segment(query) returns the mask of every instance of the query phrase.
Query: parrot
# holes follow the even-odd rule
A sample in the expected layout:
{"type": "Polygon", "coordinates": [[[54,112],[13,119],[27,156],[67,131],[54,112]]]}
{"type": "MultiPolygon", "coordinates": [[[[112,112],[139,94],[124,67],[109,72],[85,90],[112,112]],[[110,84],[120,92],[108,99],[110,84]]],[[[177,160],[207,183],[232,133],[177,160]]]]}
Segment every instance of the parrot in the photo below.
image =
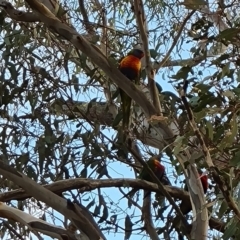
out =
{"type": "MultiPolygon", "coordinates": [[[[136,84],[136,85],[140,83],[141,62],[142,57],[143,59],[144,53],[142,50],[138,49],[134,49],[128,53],[128,55],[121,60],[118,68],[122,74],[124,74],[128,79],[136,84]]],[[[132,99],[121,89],[119,89],[120,94],[121,98],[121,105],[123,117],[122,124],[124,130],[129,127],[130,118],[131,112],[131,107],[132,99]]]]}
{"type": "MultiPolygon", "coordinates": [[[[155,156],[156,157],[152,157],[147,161],[146,162],[147,164],[151,169],[163,185],[172,185],[166,174],[165,169],[165,167],[161,164],[159,159],[155,156]]],[[[138,179],[140,179],[145,180],[150,182],[155,183],[155,180],[151,177],[149,173],[145,167],[143,167],[138,177],[138,179]]],[[[127,195],[129,196],[133,196],[137,191],[136,189],[132,189],[127,195]]],[[[144,195],[144,199],[145,198],[152,192],[150,191],[146,191],[144,195]]]]}
{"type": "MultiPolygon", "coordinates": [[[[208,184],[208,176],[204,174],[203,173],[200,169],[198,169],[198,173],[200,178],[200,182],[201,181],[204,193],[205,195],[206,193],[209,185],[208,184]]],[[[182,202],[179,207],[180,207],[180,209],[183,214],[184,215],[188,214],[192,209],[191,203],[190,205],[187,205],[182,202]]],[[[186,190],[188,190],[186,184],[185,189],[186,190]]]]}
{"type": "MultiPolygon", "coordinates": [[[[158,178],[164,185],[171,185],[171,183],[166,174],[165,169],[165,168],[156,157],[152,157],[146,162],[147,164],[158,178]]],[[[139,175],[139,179],[140,179],[155,183],[154,178],[153,180],[146,168],[143,167],[143,168],[139,175]]]]}
{"type": "MultiPolygon", "coordinates": [[[[208,176],[204,174],[203,173],[200,169],[198,169],[198,173],[201,181],[204,193],[205,195],[206,193],[209,185],[208,184],[208,176]]],[[[189,201],[188,204],[187,204],[182,201],[179,207],[183,215],[187,215],[192,209],[191,203],[189,201]]],[[[174,220],[173,221],[173,225],[177,231],[179,236],[179,239],[183,239],[183,236],[181,232],[180,231],[180,221],[179,216],[176,216],[174,220]]],[[[187,187],[187,185],[186,184],[184,190],[188,190],[187,187]]]]}
{"type": "MultiPolygon", "coordinates": [[[[151,169],[163,185],[170,185],[171,187],[171,183],[166,174],[165,167],[160,163],[160,159],[155,158],[157,157],[152,157],[146,162],[151,169]]],[[[141,172],[140,173],[139,178],[147,181],[155,183],[155,182],[154,178],[153,180],[146,168],[143,168],[141,172]]],[[[156,194],[156,199],[160,200],[161,201],[160,199],[164,199],[162,194],[156,194]]],[[[144,199],[152,193],[149,191],[145,191],[144,198],[144,199]]]]}

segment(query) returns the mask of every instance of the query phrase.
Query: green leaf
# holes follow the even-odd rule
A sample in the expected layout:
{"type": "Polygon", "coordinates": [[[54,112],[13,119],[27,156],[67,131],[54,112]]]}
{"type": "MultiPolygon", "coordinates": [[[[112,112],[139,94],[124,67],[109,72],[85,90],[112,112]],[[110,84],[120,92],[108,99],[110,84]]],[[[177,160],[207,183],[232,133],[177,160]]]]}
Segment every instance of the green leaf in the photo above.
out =
{"type": "Polygon", "coordinates": [[[234,93],[232,92],[234,91],[227,90],[223,92],[222,95],[228,97],[230,99],[234,99],[235,97],[234,93]]]}
{"type": "Polygon", "coordinates": [[[35,181],[37,181],[38,177],[38,176],[35,171],[33,167],[28,165],[27,168],[27,176],[35,181]]]}
{"type": "Polygon", "coordinates": [[[179,136],[178,135],[174,142],[174,144],[175,146],[173,150],[173,154],[176,155],[182,150],[182,143],[184,139],[184,136],[181,137],[179,136]]]}
{"type": "Polygon", "coordinates": [[[182,67],[177,73],[176,75],[172,75],[171,78],[178,80],[182,79],[185,80],[189,77],[188,76],[189,72],[192,72],[192,68],[188,66],[184,67],[182,67]]]}
{"type": "Polygon", "coordinates": [[[236,152],[230,161],[229,165],[230,163],[230,166],[236,167],[240,166],[240,151],[236,152]]]}
{"type": "Polygon", "coordinates": [[[93,205],[94,207],[95,201],[95,199],[94,199],[89,203],[88,204],[86,207],[88,209],[90,209],[93,205]]]}
{"type": "Polygon", "coordinates": [[[105,203],[103,210],[103,214],[101,218],[99,219],[98,223],[101,223],[107,220],[109,214],[108,213],[108,209],[105,203]]]}
{"type": "Polygon", "coordinates": [[[43,170],[43,166],[45,159],[45,139],[42,137],[41,136],[37,142],[36,141],[36,145],[35,147],[37,150],[39,156],[39,160],[38,164],[39,164],[40,173],[42,174],[43,170]]]}
{"type": "Polygon", "coordinates": [[[118,125],[121,121],[123,117],[123,116],[122,112],[119,112],[114,119],[112,125],[113,128],[117,126],[118,126],[118,125]]]}
{"type": "Polygon", "coordinates": [[[43,100],[44,100],[48,99],[53,90],[49,88],[45,88],[43,91],[42,96],[43,100]]]}
{"type": "Polygon", "coordinates": [[[213,128],[212,124],[208,121],[206,121],[206,127],[208,131],[208,136],[212,141],[213,139],[213,128]]]}
{"type": "Polygon", "coordinates": [[[110,218],[111,223],[114,224],[116,223],[117,219],[117,215],[112,215],[110,218]]]}
{"type": "Polygon", "coordinates": [[[96,206],[94,211],[94,215],[97,216],[101,213],[100,212],[101,206],[99,205],[100,206],[96,206]]]}
{"type": "Polygon", "coordinates": [[[237,225],[237,220],[236,222],[234,218],[232,218],[232,221],[231,219],[228,225],[227,223],[227,228],[226,228],[222,237],[223,240],[229,240],[235,233],[237,229],[236,227],[237,225]]]}
{"type": "Polygon", "coordinates": [[[158,58],[159,54],[155,49],[150,49],[149,52],[150,50],[150,54],[152,58],[156,60],[158,58]]]}
{"type": "Polygon", "coordinates": [[[85,166],[84,169],[81,171],[80,176],[82,178],[87,178],[87,169],[85,166]]]}
{"type": "Polygon", "coordinates": [[[230,123],[231,127],[231,131],[228,131],[225,135],[219,147],[219,149],[224,149],[232,145],[233,142],[235,137],[236,137],[238,130],[237,122],[235,113],[230,123]]]}
{"type": "Polygon", "coordinates": [[[220,34],[216,37],[219,39],[229,40],[229,41],[233,40],[233,38],[237,36],[240,31],[240,29],[238,28],[230,28],[226,29],[219,33],[220,34]]]}
{"type": "Polygon", "coordinates": [[[204,0],[184,0],[183,4],[182,2],[181,4],[185,6],[188,9],[194,10],[198,10],[204,6],[205,5],[207,5],[207,2],[204,0]]]}
{"type": "Polygon", "coordinates": [[[77,94],[79,91],[79,78],[78,78],[74,75],[72,75],[72,80],[71,81],[74,85],[74,89],[77,94]]]}
{"type": "Polygon", "coordinates": [[[222,69],[221,78],[221,79],[226,76],[228,76],[228,75],[230,72],[230,62],[226,63],[222,69]]]}
{"type": "Polygon", "coordinates": [[[130,217],[127,215],[125,219],[125,238],[123,239],[127,240],[131,238],[130,237],[132,233],[132,229],[133,223],[131,221],[130,217]]]}
{"type": "Polygon", "coordinates": [[[19,74],[16,69],[16,65],[11,63],[12,62],[8,62],[8,68],[11,74],[12,80],[13,78],[15,82],[19,82],[17,81],[18,77],[19,74]]]}
{"type": "Polygon", "coordinates": [[[85,148],[83,154],[82,155],[82,159],[83,163],[85,163],[84,160],[89,157],[90,152],[89,148],[85,148]]]}
{"type": "Polygon", "coordinates": [[[228,208],[228,205],[225,200],[223,200],[221,206],[219,210],[218,217],[221,218],[228,208]]]}

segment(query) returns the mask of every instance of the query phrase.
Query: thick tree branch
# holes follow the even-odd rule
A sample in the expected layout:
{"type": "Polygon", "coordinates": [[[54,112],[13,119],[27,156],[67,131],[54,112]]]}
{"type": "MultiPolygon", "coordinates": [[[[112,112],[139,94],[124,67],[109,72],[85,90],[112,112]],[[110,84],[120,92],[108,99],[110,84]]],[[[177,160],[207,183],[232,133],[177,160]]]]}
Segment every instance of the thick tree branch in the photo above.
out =
{"type": "Polygon", "coordinates": [[[0,161],[0,175],[1,175],[21,187],[29,194],[33,197],[45,203],[65,216],[83,233],[91,240],[99,240],[100,237],[105,238],[98,226],[95,222],[91,214],[84,207],[74,203],[68,201],[62,198],[38,184],[13,168],[4,163],[1,159],[0,161]]]}
{"type": "Polygon", "coordinates": [[[142,92],[122,74],[111,61],[108,60],[97,47],[89,43],[84,37],[79,34],[73,29],[65,24],[61,23],[50,11],[36,0],[31,1],[29,0],[25,0],[34,10],[38,12],[41,17],[41,21],[47,25],[47,26],[67,40],[71,42],[76,48],[80,50],[84,53],[99,67],[119,86],[140,106],[141,106],[147,117],[150,117],[151,115],[155,115],[156,111],[152,104],[148,101],[142,92]]]}
{"type": "MultiPolygon", "coordinates": [[[[161,193],[160,189],[159,189],[157,184],[154,184],[143,180],[135,179],[102,179],[97,180],[81,178],[76,179],[72,179],[62,180],[46,185],[42,185],[47,189],[53,192],[58,195],[62,194],[63,192],[72,190],[76,189],[80,189],[81,192],[87,191],[91,191],[99,188],[103,188],[116,187],[116,188],[129,186],[130,187],[138,189],[143,189],[153,191],[151,192],[161,193]]],[[[22,189],[18,189],[4,193],[0,193],[0,201],[7,202],[14,200],[18,200],[18,201],[26,199],[33,195],[22,189]]],[[[188,192],[176,187],[168,186],[164,186],[164,188],[175,200],[179,199],[185,202],[185,204],[190,204],[190,200],[188,192]]],[[[226,224],[222,222],[217,219],[212,217],[209,221],[210,227],[219,231],[224,232],[226,224]]]]}
{"type": "MultiPolygon", "coordinates": [[[[51,30],[59,34],[64,38],[71,42],[76,48],[81,50],[84,53],[99,67],[119,86],[142,108],[145,114],[146,118],[150,118],[152,115],[156,115],[156,111],[154,107],[146,98],[144,94],[119,71],[113,63],[106,58],[96,46],[89,43],[84,37],[80,35],[73,29],[67,25],[63,23],[57,18],[42,4],[35,0],[33,1],[28,0],[27,3],[32,7],[34,11],[38,12],[39,16],[41,16],[41,21],[45,23],[51,30]]],[[[160,127],[167,135],[166,139],[173,140],[173,135],[171,131],[168,127],[164,120],[163,122],[157,124],[159,129],[160,127]]],[[[1,6],[3,6],[6,1],[2,1],[1,6]]]]}
{"type": "Polygon", "coordinates": [[[187,167],[188,178],[186,179],[190,196],[193,212],[193,221],[191,235],[191,239],[202,240],[206,239],[207,237],[208,221],[208,212],[206,207],[205,206],[206,202],[204,194],[203,189],[199,176],[196,166],[190,163],[187,167]]]}
{"type": "Polygon", "coordinates": [[[64,237],[69,237],[66,239],[71,240],[77,240],[78,238],[72,233],[61,227],[55,226],[40,219],[34,217],[29,214],[26,213],[17,209],[6,205],[1,202],[0,203],[0,217],[7,218],[7,219],[15,221],[15,222],[19,222],[28,227],[31,231],[37,235],[39,231],[40,232],[53,238],[62,239],[64,239],[64,237]]]}
{"type": "MultiPolygon", "coordinates": [[[[183,66],[187,65],[191,67],[195,66],[202,62],[202,61],[206,59],[206,57],[204,56],[198,56],[198,57],[186,59],[170,60],[165,57],[164,59],[159,62],[154,62],[153,67],[156,71],[160,69],[160,68],[169,67],[179,66],[183,66]]],[[[170,52],[171,49],[170,48],[168,52],[170,52]]]]}
{"type": "MultiPolygon", "coordinates": [[[[91,104],[84,102],[63,101],[62,99],[57,99],[47,107],[51,114],[62,114],[72,118],[74,113],[75,119],[79,118],[84,119],[84,116],[87,116],[87,119],[93,122],[97,122],[102,125],[112,126],[113,121],[117,115],[118,109],[115,105],[110,105],[106,102],[91,102],[91,104]]],[[[136,126],[137,130],[136,134],[136,138],[142,142],[143,144],[163,150],[166,145],[164,141],[168,139],[168,135],[161,131],[161,127],[159,130],[151,126],[145,126],[146,119],[142,117],[143,120],[141,121],[142,125],[136,126]]],[[[219,168],[225,168],[229,166],[229,157],[227,158],[221,155],[220,155],[214,159],[219,168]]],[[[178,123],[170,122],[169,126],[175,135],[179,135],[178,123]]],[[[193,154],[202,154],[198,148],[194,148],[189,147],[188,150],[193,154]]],[[[27,116],[20,116],[24,119],[28,118],[32,119],[32,115],[27,116]]],[[[133,122],[138,122],[139,120],[137,117],[133,116],[133,122]]],[[[148,90],[147,87],[142,86],[143,88],[148,90]]],[[[143,115],[142,111],[139,115],[143,115]]],[[[149,95],[146,92],[145,95],[149,95]]]]}
{"type": "Polygon", "coordinates": [[[19,10],[14,9],[14,8],[11,3],[10,3],[6,1],[0,1],[0,7],[3,7],[5,11],[6,11],[10,18],[11,18],[17,21],[29,22],[33,22],[40,21],[39,17],[35,14],[34,13],[26,12],[19,10]]]}
{"type": "MultiPolygon", "coordinates": [[[[142,210],[142,220],[144,220],[144,226],[151,239],[152,240],[160,240],[152,219],[151,208],[151,196],[150,194],[145,198],[144,198],[142,210]]],[[[146,195],[148,191],[145,190],[143,196],[145,196],[146,195]]]]}

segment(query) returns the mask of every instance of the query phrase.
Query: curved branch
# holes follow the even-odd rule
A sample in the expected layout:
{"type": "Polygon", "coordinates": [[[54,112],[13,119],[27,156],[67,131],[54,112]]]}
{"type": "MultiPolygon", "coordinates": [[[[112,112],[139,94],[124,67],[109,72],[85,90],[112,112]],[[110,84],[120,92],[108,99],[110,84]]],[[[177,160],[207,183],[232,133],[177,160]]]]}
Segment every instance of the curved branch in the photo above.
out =
{"type": "Polygon", "coordinates": [[[19,10],[14,9],[14,8],[11,3],[7,2],[8,1],[3,1],[1,0],[0,3],[0,7],[4,8],[4,9],[9,16],[11,18],[17,21],[32,22],[40,21],[39,17],[34,13],[26,12],[19,10]]]}
{"type": "Polygon", "coordinates": [[[38,184],[23,174],[17,171],[13,168],[4,163],[2,159],[0,159],[0,175],[1,175],[24,189],[28,194],[41,201],[45,203],[65,216],[83,233],[87,235],[89,239],[94,240],[99,240],[100,236],[104,240],[106,239],[99,228],[99,227],[94,220],[92,216],[87,209],[83,206],[79,204],[73,203],[72,202],[60,197],[42,186],[38,184]]]}
{"type": "Polygon", "coordinates": [[[69,240],[77,240],[78,238],[72,233],[61,227],[55,226],[54,225],[40,219],[34,217],[29,214],[26,213],[15,208],[8,206],[1,202],[0,203],[0,217],[6,218],[12,220],[16,222],[19,222],[28,227],[31,231],[37,235],[39,234],[36,232],[40,232],[53,238],[62,239],[64,238],[61,238],[67,236],[69,240]]]}
{"type": "MultiPolygon", "coordinates": [[[[135,179],[104,179],[96,180],[90,179],[79,178],[73,179],[62,180],[46,185],[41,186],[58,195],[68,190],[81,189],[81,192],[94,190],[98,188],[120,187],[124,187],[128,186],[133,188],[140,189],[150,190],[153,192],[160,192],[158,185],[143,180],[135,179]]],[[[33,195],[22,189],[18,189],[4,193],[0,193],[0,201],[7,202],[14,200],[18,200],[18,201],[26,199],[33,195]]],[[[170,186],[164,186],[165,190],[175,199],[179,199],[185,202],[185,204],[190,204],[190,200],[188,192],[176,187],[170,186]]],[[[210,228],[215,229],[221,232],[224,232],[226,224],[213,217],[210,218],[209,223],[210,228]]]]}
{"type": "Polygon", "coordinates": [[[112,62],[108,60],[96,46],[91,44],[81,35],[76,31],[70,27],[65,24],[60,22],[60,20],[55,17],[46,7],[35,0],[25,0],[34,10],[38,12],[41,17],[41,21],[54,31],[73,44],[76,48],[80,50],[89,57],[92,61],[94,63],[99,67],[119,86],[136,102],[141,106],[145,113],[147,117],[155,114],[155,109],[152,105],[146,98],[142,92],[132,83],[122,74],[112,62]]]}

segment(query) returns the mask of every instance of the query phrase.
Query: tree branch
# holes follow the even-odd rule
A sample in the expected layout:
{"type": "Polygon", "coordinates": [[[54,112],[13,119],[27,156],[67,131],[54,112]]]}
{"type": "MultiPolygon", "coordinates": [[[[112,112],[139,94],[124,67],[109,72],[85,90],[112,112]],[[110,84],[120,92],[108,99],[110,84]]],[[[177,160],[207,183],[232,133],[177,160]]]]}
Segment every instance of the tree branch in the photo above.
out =
{"type": "Polygon", "coordinates": [[[60,22],[60,20],[55,17],[46,7],[35,0],[29,1],[31,0],[25,0],[34,10],[38,12],[42,22],[46,24],[47,26],[60,35],[65,39],[71,42],[76,48],[80,50],[88,56],[92,61],[94,63],[99,67],[119,86],[141,107],[146,115],[146,117],[150,117],[151,115],[155,115],[156,111],[152,104],[148,101],[143,93],[120,72],[112,62],[108,60],[96,46],[89,43],[86,39],[73,29],[65,24],[60,22]]]}
{"type": "MultiPolygon", "coordinates": [[[[153,191],[151,192],[161,193],[160,188],[159,190],[158,185],[153,183],[142,180],[136,179],[99,179],[97,180],[81,178],[73,179],[62,180],[46,185],[41,185],[46,189],[53,192],[58,195],[62,194],[63,192],[72,190],[77,189],[81,189],[81,192],[87,191],[91,191],[99,188],[103,188],[116,187],[116,188],[129,186],[130,187],[138,189],[143,189],[153,191]]],[[[7,202],[14,200],[25,200],[33,195],[22,189],[15,190],[3,193],[0,193],[0,201],[7,202]]],[[[190,204],[190,200],[188,192],[176,187],[170,186],[164,186],[164,188],[175,200],[179,199],[185,202],[183,204],[190,204]]],[[[226,224],[222,222],[217,219],[212,217],[209,221],[210,227],[219,231],[224,232],[226,224]]]]}
{"type": "Polygon", "coordinates": [[[3,1],[1,0],[0,3],[0,7],[3,7],[6,12],[9,16],[11,18],[17,21],[30,22],[35,22],[40,20],[39,17],[35,14],[34,13],[26,12],[19,10],[14,9],[14,8],[11,3],[7,2],[8,1],[3,1]]]}
{"type": "Polygon", "coordinates": [[[171,46],[163,60],[160,62],[164,65],[167,62],[169,58],[171,53],[176,45],[180,37],[185,26],[187,22],[192,16],[195,12],[195,10],[194,10],[190,12],[184,20],[175,38],[174,38],[172,46],[171,46]]]}
{"type": "Polygon", "coordinates": [[[190,196],[192,208],[193,210],[193,221],[191,233],[191,239],[202,240],[206,239],[207,237],[208,221],[208,212],[206,207],[205,206],[206,202],[204,194],[203,189],[199,176],[196,166],[193,164],[189,164],[187,167],[188,178],[186,179],[190,196]]]}
{"type": "Polygon", "coordinates": [[[138,27],[140,31],[141,39],[142,39],[145,56],[145,61],[146,65],[145,68],[148,78],[148,87],[150,92],[154,107],[155,107],[158,115],[162,115],[162,111],[159,98],[158,95],[158,91],[156,87],[155,80],[155,72],[153,68],[152,67],[151,57],[149,49],[148,33],[148,29],[146,16],[145,14],[143,2],[140,0],[134,0],[134,10],[137,22],[138,27]]]}
{"type": "Polygon", "coordinates": [[[6,218],[10,220],[12,220],[16,222],[19,222],[28,227],[32,232],[38,236],[38,232],[40,232],[53,238],[62,239],[62,237],[67,236],[69,240],[77,240],[78,238],[72,233],[61,227],[55,226],[54,225],[40,219],[34,217],[29,214],[26,213],[17,209],[6,205],[1,202],[0,203],[0,217],[6,218]]]}
{"type": "Polygon", "coordinates": [[[222,193],[230,209],[235,213],[239,220],[240,220],[240,212],[237,205],[236,204],[231,196],[230,191],[227,189],[231,189],[230,188],[225,180],[221,179],[219,170],[218,168],[214,166],[209,150],[199,129],[194,119],[194,115],[189,105],[186,97],[186,93],[188,84],[187,80],[184,84],[183,89],[180,94],[182,101],[187,112],[189,123],[197,137],[199,141],[202,148],[202,151],[205,158],[206,163],[209,169],[212,174],[214,180],[218,186],[222,193]]]}
{"type": "Polygon", "coordinates": [[[100,236],[101,238],[106,239],[100,230],[98,226],[94,220],[92,216],[85,207],[73,203],[62,198],[38,184],[23,174],[17,171],[12,167],[9,166],[3,162],[5,160],[0,159],[0,174],[4,177],[8,179],[23,188],[28,194],[37,199],[45,203],[65,216],[83,233],[87,235],[91,240],[99,240],[100,236]]]}

